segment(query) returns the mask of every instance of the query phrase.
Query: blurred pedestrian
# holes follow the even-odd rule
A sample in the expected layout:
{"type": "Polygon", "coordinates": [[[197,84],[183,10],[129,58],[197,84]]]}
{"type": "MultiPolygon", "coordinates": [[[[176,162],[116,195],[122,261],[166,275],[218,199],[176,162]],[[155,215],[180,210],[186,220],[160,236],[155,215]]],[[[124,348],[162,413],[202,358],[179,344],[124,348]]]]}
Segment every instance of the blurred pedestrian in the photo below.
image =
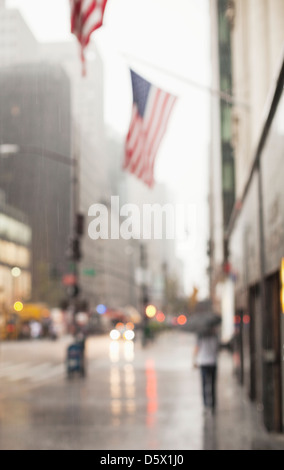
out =
{"type": "Polygon", "coordinates": [[[213,329],[198,336],[197,344],[194,353],[195,366],[199,367],[201,372],[203,399],[205,410],[211,409],[214,414],[216,407],[216,392],[217,372],[217,368],[219,344],[218,337],[216,331],[213,329]]]}
{"type": "Polygon", "coordinates": [[[37,321],[32,321],[30,324],[30,330],[32,339],[39,339],[41,337],[42,333],[42,325],[37,321]]]}

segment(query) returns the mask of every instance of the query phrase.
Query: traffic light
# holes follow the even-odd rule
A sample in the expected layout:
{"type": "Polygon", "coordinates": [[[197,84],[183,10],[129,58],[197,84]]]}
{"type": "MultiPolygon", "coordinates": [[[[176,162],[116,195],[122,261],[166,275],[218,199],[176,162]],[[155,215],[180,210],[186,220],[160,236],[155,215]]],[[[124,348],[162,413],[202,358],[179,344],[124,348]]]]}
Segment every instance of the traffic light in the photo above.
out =
{"type": "Polygon", "coordinates": [[[75,239],[71,239],[70,246],[70,259],[72,259],[74,261],[80,261],[82,257],[81,248],[81,246],[79,238],[73,238],[75,239]]]}
{"type": "Polygon", "coordinates": [[[70,298],[74,298],[78,297],[78,296],[80,293],[80,289],[78,285],[76,283],[75,285],[69,286],[68,285],[67,291],[68,295],[70,298]]]}
{"type": "Polygon", "coordinates": [[[83,236],[84,234],[84,227],[85,219],[83,214],[77,214],[76,217],[76,228],[75,226],[76,234],[79,236],[83,236]]]}

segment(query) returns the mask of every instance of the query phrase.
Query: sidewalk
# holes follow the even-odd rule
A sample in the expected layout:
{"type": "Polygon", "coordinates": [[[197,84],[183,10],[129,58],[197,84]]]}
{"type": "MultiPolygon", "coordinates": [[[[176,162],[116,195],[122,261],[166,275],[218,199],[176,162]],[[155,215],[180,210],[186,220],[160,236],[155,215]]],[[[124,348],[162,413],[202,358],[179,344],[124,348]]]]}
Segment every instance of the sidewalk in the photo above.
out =
{"type": "Polygon", "coordinates": [[[204,450],[284,450],[284,436],[267,433],[262,422],[262,414],[257,410],[256,405],[249,400],[245,388],[239,385],[233,371],[233,363],[231,354],[224,350],[220,355],[219,363],[218,382],[218,409],[214,418],[210,415],[204,417],[204,450]]]}

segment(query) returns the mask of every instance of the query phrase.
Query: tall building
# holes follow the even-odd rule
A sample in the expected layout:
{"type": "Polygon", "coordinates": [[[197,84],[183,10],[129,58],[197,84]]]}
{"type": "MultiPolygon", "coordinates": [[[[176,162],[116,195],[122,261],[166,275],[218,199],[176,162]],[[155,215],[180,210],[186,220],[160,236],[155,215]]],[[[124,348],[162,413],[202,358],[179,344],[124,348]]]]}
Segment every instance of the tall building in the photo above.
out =
{"type": "Polygon", "coordinates": [[[233,133],[232,124],[232,101],[226,97],[231,97],[233,88],[232,79],[231,33],[228,15],[228,0],[212,0],[210,4],[211,14],[211,39],[212,75],[212,88],[221,92],[217,94],[212,94],[211,103],[211,132],[210,173],[210,195],[209,199],[210,213],[210,239],[208,248],[210,263],[210,290],[214,308],[222,314],[222,342],[226,344],[232,341],[234,330],[234,297],[233,290],[234,286],[228,263],[228,245],[226,233],[235,202],[235,167],[234,152],[232,142],[233,133]]]}
{"type": "Polygon", "coordinates": [[[55,306],[64,295],[61,285],[61,280],[66,271],[66,253],[71,225],[71,134],[70,89],[68,78],[59,65],[37,64],[23,64],[0,68],[0,145],[12,144],[14,149],[10,154],[0,158],[0,187],[5,192],[6,202],[24,213],[32,229],[32,260],[31,264],[32,276],[32,295],[34,300],[46,301],[55,306]],[[65,159],[62,164],[60,154],[65,159]]]}
{"type": "Polygon", "coordinates": [[[5,0],[1,0],[0,5],[0,59],[1,67],[34,61],[37,56],[38,48],[38,43],[18,10],[5,8],[5,0]]]}
{"type": "Polygon", "coordinates": [[[7,203],[22,211],[27,219],[33,233],[31,247],[32,299],[37,300],[45,300],[52,305],[57,303],[66,294],[61,285],[61,277],[66,271],[66,252],[71,224],[70,216],[71,172],[71,142],[70,87],[68,79],[60,67],[39,63],[39,45],[19,11],[15,9],[6,8],[6,2],[1,0],[0,7],[0,79],[1,83],[0,98],[1,102],[0,119],[0,145],[11,143],[16,151],[7,158],[0,157],[1,173],[1,187],[4,191],[7,203]],[[59,163],[56,159],[56,153],[62,154],[67,164],[59,163]]]}
{"type": "Polygon", "coordinates": [[[283,27],[284,23],[283,12],[284,6],[282,0],[268,0],[254,1],[239,0],[231,3],[231,17],[233,60],[233,85],[235,101],[238,105],[233,108],[233,123],[234,137],[233,141],[236,158],[236,192],[237,198],[241,198],[247,181],[248,168],[253,165],[253,157],[255,149],[258,144],[265,104],[273,81],[276,79],[275,74],[279,64],[279,59],[283,45],[283,27]]]}
{"type": "Polygon", "coordinates": [[[247,389],[250,397],[263,412],[263,419],[268,431],[283,431],[284,421],[284,393],[283,334],[284,330],[283,307],[280,302],[281,284],[281,268],[283,257],[284,235],[283,207],[284,203],[283,181],[284,175],[283,159],[284,137],[284,99],[283,95],[284,75],[284,4],[282,0],[240,0],[228,2],[227,17],[231,26],[234,104],[233,111],[233,143],[235,151],[237,201],[227,231],[230,259],[230,270],[235,279],[236,321],[236,367],[241,381],[247,389]]]}
{"type": "Polygon", "coordinates": [[[80,196],[78,204],[79,210],[85,217],[85,233],[82,239],[82,260],[80,264],[80,283],[82,290],[82,295],[88,302],[92,310],[100,303],[109,305],[113,308],[122,307],[129,304],[129,261],[124,252],[121,240],[93,240],[89,237],[88,228],[93,218],[88,216],[89,208],[95,204],[105,204],[108,208],[112,195],[108,170],[107,141],[105,134],[104,117],[104,87],[103,64],[99,52],[92,42],[88,48],[87,59],[87,75],[82,77],[82,67],[78,53],[78,48],[75,42],[68,43],[41,44],[40,58],[45,61],[56,61],[62,64],[71,81],[72,103],[72,115],[75,131],[73,135],[73,151],[79,155],[80,177],[80,196]]]}

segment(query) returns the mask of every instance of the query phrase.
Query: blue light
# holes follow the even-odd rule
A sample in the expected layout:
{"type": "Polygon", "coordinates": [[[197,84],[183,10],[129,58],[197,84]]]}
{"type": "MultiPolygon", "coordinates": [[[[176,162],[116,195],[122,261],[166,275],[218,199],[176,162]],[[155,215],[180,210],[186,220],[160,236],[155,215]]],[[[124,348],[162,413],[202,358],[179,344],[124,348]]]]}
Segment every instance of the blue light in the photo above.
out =
{"type": "Polygon", "coordinates": [[[98,305],[96,309],[98,314],[102,315],[106,313],[107,309],[107,307],[105,305],[101,304],[99,305],[98,305]]]}

